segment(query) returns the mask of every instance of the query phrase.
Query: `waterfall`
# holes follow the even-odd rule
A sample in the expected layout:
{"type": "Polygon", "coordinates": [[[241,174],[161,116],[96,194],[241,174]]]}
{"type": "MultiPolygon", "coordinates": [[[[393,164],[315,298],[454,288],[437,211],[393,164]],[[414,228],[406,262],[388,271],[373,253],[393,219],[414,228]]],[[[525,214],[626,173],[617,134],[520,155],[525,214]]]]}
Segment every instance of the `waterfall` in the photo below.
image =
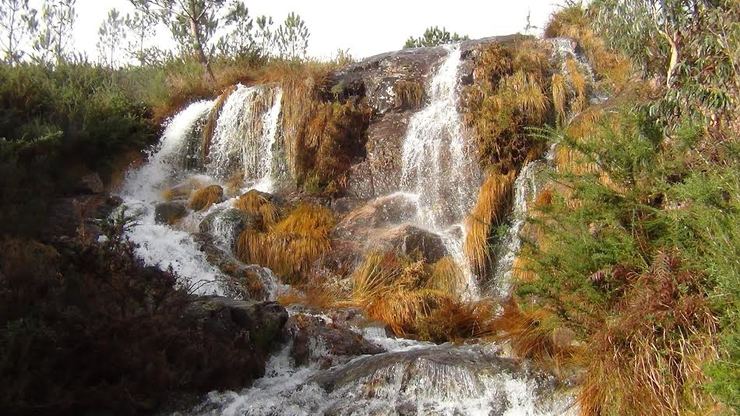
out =
{"type": "Polygon", "coordinates": [[[206,166],[207,173],[223,181],[235,174],[242,174],[247,186],[266,192],[272,191],[274,176],[274,150],[278,129],[278,123],[281,109],[282,91],[279,87],[259,86],[246,87],[240,84],[228,98],[217,121],[211,146],[208,150],[209,160],[206,166]]]}
{"type": "Polygon", "coordinates": [[[122,192],[122,196],[135,197],[140,200],[152,202],[161,199],[162,186],[185,169],[189,163],[187,159],[192,152],[193,142],[200,141],[200,129],[213,106],[214,101],[199,101],[192,104],[170,119],[162,135],[160,142],[149,152],[147,163],[137,170],[130,171],[127,175],[122,192]]]}
{"type": "Polygon", "coordinates": [[[510,294],[514,261],[520,252],[522,241],[520,234],[527,218],[529,205],[539,193],[545,180],[545,175],[554,157],[554,147],[551,147],[544,160],[537,160],[527,163],[521,170],[514,183],[514,197],[512,210],[510,214],[510,226],[504,238],[499,246],[496,265],[493,273],[494,295],[503,298],[510,294]]]}
{"type": "Polygon", "coordinates": [[[441,235],[447,249],[464,271],[467,282],[463,297],[477,297],[477,284],[462,249],[465,236],[463,220],[475,201],[475,193],[479,185],[479,172],[476,160],[465,139],[464,129],[457,110],[458,94],[458,68],[460,64],[461,53],[459,45],[447,46],[448,55],[434,75],[429,86],[430,101],[427,106],[412,116],[403,145],[401,187],[403,191],[417,195],[418,205],[418,225],[441,235]]]}
{"type": "Polygon", "coordinates": [[[197,132],[213,106],[213,101],[201,101],[192,104],[171,119],[166,127],[159,144],[149,155],[147,163],[128,174],[120,194],[125,203],[121,206],[127,213],[136,215],[136,221],[126,233],[129,238],[136,246],[135,254],[147,265],[158,267],[164,270],[170,268],[183,279],[180,283],[197,293],[206,294],[222,294],[219,282],[221,273],[209,263],[190,234],[155,222],[154,204],[162,199],[162,191],[172,180],[176,179],[183,169],[183,155],[190,152],[190,141],[199,139],[197,132]]]}

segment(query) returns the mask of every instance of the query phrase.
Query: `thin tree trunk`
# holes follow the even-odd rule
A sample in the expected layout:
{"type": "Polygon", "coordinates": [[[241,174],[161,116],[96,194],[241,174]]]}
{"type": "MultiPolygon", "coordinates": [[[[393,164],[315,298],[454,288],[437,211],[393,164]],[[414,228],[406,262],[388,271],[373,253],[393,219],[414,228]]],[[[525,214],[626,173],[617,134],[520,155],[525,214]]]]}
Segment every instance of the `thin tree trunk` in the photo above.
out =
{"type": "Polygon", "coordinates": [[[195,20],[191,18],[190,21],[191,36],[193,37],[193,41],[197,58],[201,64],[204,68],[206,77],[208,81],[215,84],[215,77],[213,73],[212,69],[203,49],[200,32],[200,28],[195,20]]]}

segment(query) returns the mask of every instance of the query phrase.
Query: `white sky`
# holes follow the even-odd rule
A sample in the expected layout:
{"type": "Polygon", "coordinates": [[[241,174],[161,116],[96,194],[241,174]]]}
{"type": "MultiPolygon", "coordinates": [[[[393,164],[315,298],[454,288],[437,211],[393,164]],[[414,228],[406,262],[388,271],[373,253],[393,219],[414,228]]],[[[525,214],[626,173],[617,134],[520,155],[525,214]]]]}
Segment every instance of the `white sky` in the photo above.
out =
{"type": "MultiPolygon", "coordinates": [[[[348,49],[356,59],[401,48],[408,37],[421,35],[426,27],[436,25],[475,38],[521,32],[526,24],[526,16],[531,10],[531,23],[541,28],[549,16],[563,0],[427,0],[379,0],[359,1],[337,0],[245,0],[251,16],[268,15],[273,17],[276,24],[282,21],[289,12],[295,11],[305,20],[310,31],[309,55],[316,57],[332,57],[338,49],[348,49]]],[[[133,10],[127,0],[77,0],[78,19],[75,30],[77,49],[84,51],[92,58],[96,57],[97,30],[111,8],[117,8],[125,13],[133,10]]]]}

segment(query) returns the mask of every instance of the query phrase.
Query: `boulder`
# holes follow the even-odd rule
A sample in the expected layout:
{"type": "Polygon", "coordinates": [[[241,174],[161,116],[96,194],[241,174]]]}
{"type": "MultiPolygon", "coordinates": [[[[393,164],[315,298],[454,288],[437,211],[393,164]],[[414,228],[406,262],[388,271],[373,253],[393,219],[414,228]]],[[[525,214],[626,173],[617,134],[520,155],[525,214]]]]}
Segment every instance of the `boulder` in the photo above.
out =
{"type": "Polygon", "coordinates": [[[267,354],[274,346],[282,341],[283,328],[288,318],[288,313],[283,307],[274,302],[241,301],[217,296],[201,296],[193,299],[185,311],[183,319],[191,328],[219,338],[234,337],[235,341],[260,354],[267,354]]]}
{"type": "Polygon", "coordinates": [[[325,415],[354,414],[369,409],[378,409],[372,414],[389,415],[434,414],[468,414],[473,411],[488,415],[521,414],[533,412],[545,414],[560,414],[568,404],[553,400],[558,384],[552,376],[530,369],[513,359],[502,357],[494,347],[480,345],[462,345],[445,344],[438,346],[427,346],[406,351],[392,352],[359,358],[345,365],[320,372],[307,382],[317,384],[327,392],[330,405],[325,415]],[[353,400],[340,400],[349,396],[353,400]]]}
{"type": "Polygon", "coordinates": [[[234,208],[228,208],[210,213],[203,219],[199,225],[199,231],[212,237],[217,241],[227,244],[229,248],[233,248],[234,242],[241,232],[247,229],[259,229],[261,222],[261,218],[257,215],[250,214],[234,208]]]}
{"type": "Polygon", "coordinates": [[[368,341],[358,334],[345,327],[313,315],[295,314],[288,319],[285,329],[293,341],[290,352],[291,356],[297,365],[306,365],[310,363],[318,363],[321,368],[327,368],[347,362],[352,358],[360,355],[377,354],[386,350],[368,341]]]}
{"type": "Polygon", "coordinates": [[[99,194],[104,192],[104,185],[100,177],[97,173],[91,173],[81,177],[77,183],[74,189],[76,193],[83,194],[99,194]]]}
{"type": "Polygon", "coordinates": [[[436,234],[409,224],[406,224],[385,230],[373,236],[370,243],[368,243],[368,247],[377,247],[393,251],[415,258],[423,259],[430,263],[435,262],[447,255],[447,250],[441,237],[436,234]]]}
{"type": "Polygon", "coordinates": [[[246,265],[235,258],[233,254],[216,244],[211,236],[200,232],[193,237],[199,242],[201,251],[205,253],[207,261],[218,269],[224,274],[230,278],[223,282],[229,295],[235,298],[258,300],[262,301],[274,299],[278,291],[279,281],[270,269],[256,265],[246,265]]]}
{"type": "Polygon", "coordinates": [[[410,220],[416,216],[418,207],[414,199],[407,194],[401,193],[397,193],[377,198],[353,210],[342,219],[337,226],[335,232],[338,236],[346,238],[361,238],[369,234],[372,229],[385,227],[391,224],[403,223],[410,220]]]}
{"type": "Polygon", "coordinates": [[[165,202],[157,204],[155,208],[155,222],[161,224],[173,224],[187,215],[188,210],[184,203],[175,201],[176,202],[165,202]]]}

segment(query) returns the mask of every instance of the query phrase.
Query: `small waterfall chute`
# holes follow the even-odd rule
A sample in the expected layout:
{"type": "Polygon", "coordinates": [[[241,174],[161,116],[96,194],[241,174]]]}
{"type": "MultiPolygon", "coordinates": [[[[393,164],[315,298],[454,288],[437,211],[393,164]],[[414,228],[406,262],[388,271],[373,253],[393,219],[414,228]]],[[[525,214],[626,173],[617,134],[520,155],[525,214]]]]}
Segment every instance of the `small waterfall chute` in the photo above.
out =
{"type": "Polygon", "coordinates": [[[461,54],[459,45],[446,46],[449,53],[432,78],[429,88],[430,103],[411,117],[403,146],[401,182],[401,190],[415,195],[419,208],[417,218],[418,225],[441,235],[448,252],[463,269],[466,281],[463,297],[477,297],[477,284],[463,250],[465,235],[464,219],[473,204],[480,177],[478,165],[469,144],[457,109],[458,99],[458,76],[461,54]]]}
{"type": "Polygon", "coordinates": [[[208,160],[206,164],[206,170],[209,175],[225,181],[235,174],[242,175],[247,187],[267,192],[272,190],[274,178],[275,150],[282,99],[282,91],[279,87],[261,85],[248,87],[239,84],[226,100],[217,121],[208,151],[208,160]]]}

